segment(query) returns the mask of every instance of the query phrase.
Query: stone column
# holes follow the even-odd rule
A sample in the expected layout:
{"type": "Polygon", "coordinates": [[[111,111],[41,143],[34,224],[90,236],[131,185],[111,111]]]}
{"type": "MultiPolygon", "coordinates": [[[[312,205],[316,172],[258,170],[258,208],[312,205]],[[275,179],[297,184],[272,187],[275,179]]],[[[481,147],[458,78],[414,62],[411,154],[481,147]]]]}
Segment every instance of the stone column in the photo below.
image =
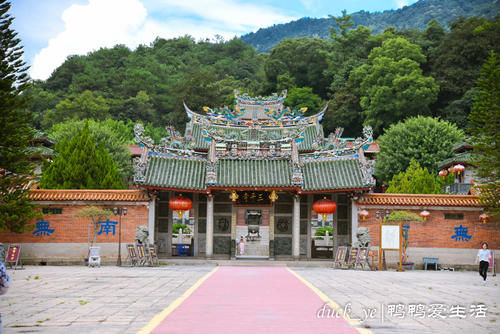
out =
{"type": "Polygon", "coordinates": [[[292,255],[294,259],[299,259],[300,255],[300,196],[295,194],[293,202],[293,212],[292,235],[292,255]]]}
{"type": "Polygon", "coordinates": [[[198,234],[198,228],[199,216],[198,211],[199,201],[199,197],[197,193],[193,194],[193,212],[195,224],[194,223],[192,234],[193,232],[193,244],[194,256],[199,256],[199,252],[198,245],[199,241],[198,234]]]}
{"type": "Polygon", "coordinates": [[[155,241],[155,219],[156,199],[156,195],[152,194],[154,195],[151,195],[151,200],[148,204],[148,223],[149,239],[149,243],[154,245],[155,241]]]}
{"type": "Polygon", "coordinates": [[[351,244],[354,246],[357,241],[357,235],[356,237],[358,226],[358,209],[356,204],[356,200],[352,199],[351,202],[351,244]]]}
{"type": "Polygon", "coordinates": [[[338,247],[338,219],[337,217],[338,211],[335,211],[333,215],[333,248],[332,259],[335,259],[336,252],[338,247]]]}
{"type": "Polygon", "coordinates": [[[213,199],[213,195],[209,194],[207,197],[207,203],[206,226],[206,257],[210,259],[213,255],[213,245],[214,223],[214,218],[213,214],[214,208],[213,199]]]}

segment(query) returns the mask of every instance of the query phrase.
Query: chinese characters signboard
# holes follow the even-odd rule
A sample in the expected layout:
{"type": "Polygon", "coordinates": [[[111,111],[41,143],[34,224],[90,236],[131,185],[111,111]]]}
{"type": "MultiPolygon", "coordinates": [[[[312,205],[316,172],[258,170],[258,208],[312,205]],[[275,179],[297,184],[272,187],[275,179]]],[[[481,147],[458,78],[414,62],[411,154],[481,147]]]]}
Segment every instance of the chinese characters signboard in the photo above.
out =
{"type": "Polygon", "coordinates": [[[238,197],[235,203],[237,205],[250,206],[254,205],[255,206],[271,206],[271,201],[269,197],[271,192],[263,191],[238,191],[237,193],[238,197]]]}

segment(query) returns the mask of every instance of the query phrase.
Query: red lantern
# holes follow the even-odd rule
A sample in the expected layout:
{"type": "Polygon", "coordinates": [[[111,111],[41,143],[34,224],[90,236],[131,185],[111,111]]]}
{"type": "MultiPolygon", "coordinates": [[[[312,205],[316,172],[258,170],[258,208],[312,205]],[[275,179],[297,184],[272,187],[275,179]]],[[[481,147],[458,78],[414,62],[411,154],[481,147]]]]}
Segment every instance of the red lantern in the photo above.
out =
{"type": "Polygon", "coordinates": [[[448,168],[448,172],[452,174],[454,174],[455,171],[453,166],[451,166],[448,168]]]}
{"type": "Polygon", "coordinates": [[[428,217],[430,216],[430,213],[428,211],[424,210],[420,212],[420,216],[424,219],[425,222],[427,218],[428,217]]]}
{"type": "Polygon", "coordinates": [[[363,221],[369,214],[367,210],[363,210],[359,212],[359,216],[362,217],[363,221]]]}
{"type": "Polygon", "coordinates": [[[484,213],[479,216],[479,218],[483,221],[483,225],[484,224],[489,220],[490,216],[484,213]]]}
{"type": "Polygon", "coordinates": [[[184,197],[183,198],[181,193],[180,195],[176,197],[171,199],[169,202],[169,206],[171,210],[176,211],[178,212],[179,218],[182,218],[183,212],[191,209],[192,205],[192,201],[188,198],[184,197]]]}
{"type": "Polygon", "coordinates": [[[439,173],[439,176],[443,178],[443,179],[446,178],[446,177],[448,174],[449,173],[445,170],[441,170],[439,173]]]}
{"type": "Polygon", "coordinates": [[[454,165],[454,169],[458,174],[458,175],[465,170],[465,167],[463,165],[459,164],[455,166],[454,165]]]}
{"type": "Polygon", "coordinates": [[[327,215],[334,213],[336,210],[336,203],[330,200],[326,199],[326,197],[324,197],[324,199],[316,201],[313,205],[313,210],[317,213],[323,215],[323,222],[326,222],[326,219],[327,215]]]}

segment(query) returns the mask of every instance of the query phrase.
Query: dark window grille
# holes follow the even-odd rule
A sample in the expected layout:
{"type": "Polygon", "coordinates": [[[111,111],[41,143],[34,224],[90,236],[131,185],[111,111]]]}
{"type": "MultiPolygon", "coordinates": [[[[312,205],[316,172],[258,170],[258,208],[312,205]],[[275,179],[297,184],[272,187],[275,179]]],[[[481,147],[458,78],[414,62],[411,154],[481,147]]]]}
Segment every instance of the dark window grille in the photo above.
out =
{"type": "Polygon", "coordinates": [[[44,214],[62,214],[62,208],[42,208],[43,215],[44,214]]]}
{"type": "Polygon", "coordinates": [[[464,214],[462,213],[445,213],[444,216],[445,219],[454,220],[463,220],[464,218],[464,214]]]}

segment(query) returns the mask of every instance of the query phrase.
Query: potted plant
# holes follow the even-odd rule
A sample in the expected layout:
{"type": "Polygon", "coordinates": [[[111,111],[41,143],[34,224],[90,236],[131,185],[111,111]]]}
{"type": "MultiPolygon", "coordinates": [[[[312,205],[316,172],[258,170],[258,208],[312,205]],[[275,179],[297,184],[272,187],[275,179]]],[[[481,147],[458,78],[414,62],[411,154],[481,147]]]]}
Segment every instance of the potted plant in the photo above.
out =
{"type": "Polygon", "coordinates": [[[191,239],[192,237],[190,228],[185,224],[181,223],[177,223],[173,224],[173,244],[189,244],[191,243],[191,239]]]}
{"type": "Polygon", "coordinates": [[[315,232],[315,238],[314,242],[315,246],[324,246],[322,247],[329,246],[333,246],[333,240],[331,240],[333,235],[333,228],[330,226],[319,227],[315,232]],[[329,238],[324,238],[327,234],[329,238]]]}
{"type": "MultiPolygon", "coordinates": [[[[406,211],[393,211],[385,221],[392,221],[406,223],[413,221],[414,222],[419,221],[423,221],[422,217],[412,212],[406,211]]],[[[409,260],[408,252],[407,252],[409,244],[408,235],[408,231],[403,228],[402,235],[402,266],[404,270],[415,270],[415,263],[410,261],[409,260]]]]}

